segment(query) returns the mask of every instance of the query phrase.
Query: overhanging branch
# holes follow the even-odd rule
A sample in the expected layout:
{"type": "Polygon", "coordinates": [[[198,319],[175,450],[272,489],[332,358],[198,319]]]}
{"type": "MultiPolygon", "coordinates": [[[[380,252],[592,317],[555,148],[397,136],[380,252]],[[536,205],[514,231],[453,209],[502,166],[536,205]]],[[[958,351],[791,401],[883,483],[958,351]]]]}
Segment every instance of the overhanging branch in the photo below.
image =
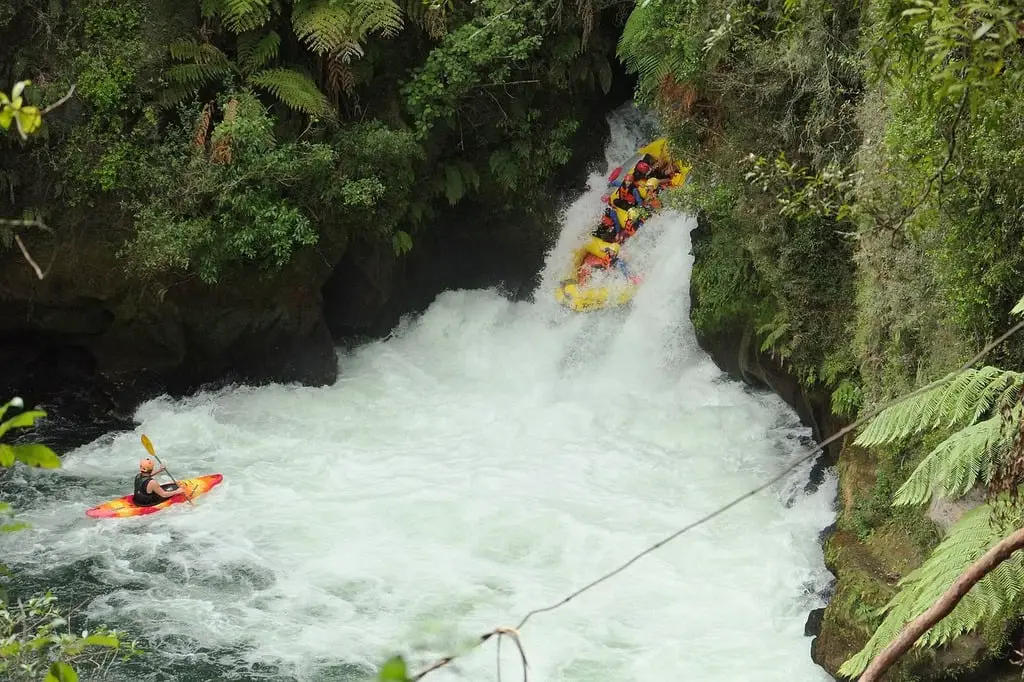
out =
{"type": "Polygon", "coordinates": [[[936,602],[923,613],[906,625],[897,637],[873,659],[859,679],[859,682],[877,682],[883,673],[914,645],[917,640],[952,611],[971,588],[1015,552],[1024,548],[1024,527],[1003,539],[967,568],[936,602]]]}

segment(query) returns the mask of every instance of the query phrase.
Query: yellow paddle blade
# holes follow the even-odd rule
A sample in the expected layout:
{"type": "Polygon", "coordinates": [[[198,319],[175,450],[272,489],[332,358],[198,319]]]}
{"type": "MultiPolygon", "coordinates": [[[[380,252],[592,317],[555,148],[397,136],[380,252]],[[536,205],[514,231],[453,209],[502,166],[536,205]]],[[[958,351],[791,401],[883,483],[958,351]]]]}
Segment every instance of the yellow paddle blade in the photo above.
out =
{"type": "Polygon", "coordinates": [[[153,446],[150,440],[146,434],[142,434],[141,441],[143,445],[147,451],[151,456],[155,456],[155,451],[153,446]]]}

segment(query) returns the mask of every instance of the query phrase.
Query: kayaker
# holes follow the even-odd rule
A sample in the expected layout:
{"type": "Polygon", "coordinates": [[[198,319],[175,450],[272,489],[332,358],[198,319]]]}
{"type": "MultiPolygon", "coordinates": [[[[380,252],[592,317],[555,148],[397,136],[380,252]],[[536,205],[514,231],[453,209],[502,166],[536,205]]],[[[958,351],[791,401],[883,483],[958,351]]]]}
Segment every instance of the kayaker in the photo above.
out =
{"type": "Polygon", "coordinates": [[[187,491],[174,483],[160,485],[153,477],[166,469],[162,466],[154,471],[154,461],[148,457],[140,460],[139,465],[139,472],[136,476],[134,481],[133,504],[140,506],[151,506],[159,503],[166,499],[187,491]]]}

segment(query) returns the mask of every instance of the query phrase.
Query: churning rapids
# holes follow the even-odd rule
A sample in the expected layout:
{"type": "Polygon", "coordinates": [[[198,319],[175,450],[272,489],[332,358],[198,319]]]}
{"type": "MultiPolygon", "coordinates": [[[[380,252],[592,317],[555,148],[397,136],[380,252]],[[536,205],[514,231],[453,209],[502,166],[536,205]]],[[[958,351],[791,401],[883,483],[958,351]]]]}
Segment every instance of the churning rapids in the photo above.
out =
{"type": "MultiPolygon", "coordinates": [[[[138,408],[136,432],[111,434],[67,454],[59,472],[14,471],[3,484],[30,529],[3,536],[0,555],[16,571],[18,592],[53,586],[62,604],[75,607],[84,624],[105,623],[137,636],[147,655],[111,670],[117,680],[359,680],[392,653],[405,652],[416,670],[497,625],[514,626],[527,611],[555,602],[652,543],[768,478],[807,452],[806,431],[782,401],[727,380],[698,347],[688,318],[691,217],[667,212],[651,219],[623,251],[646,278],[631,308],[587,314],[565,312],[550,294],[574,244],[598,219],[604,173],[568,208],[533,302],[512,302],[494,290],[446,292],[422,315],[406,320],[388,338],[339,353],[341,378],[331,387],[236,387],[180,400],[154,399],[138,408]],[[201,499],[147,517],[96,520],[84,517],[85,508],[129,491],[137,460],[143,455],[139,434],[148,433],[171,472],[180,478],[221,471],[225,483],[201,499]]],[[[817,536],[833,519],[834,480],[806,494],[807,468],[668,545],[560,609],[534,616],[521,632],[534,682],[744,682],[819,682],[831,678],[811,661],[803,624],[830,582],[817,536]]],[[[426,680],[493,680],[496,672],[492,642],[426,680]]],[[[615,166],[647,139],[633,113],[617,112],[606,158],[615,166]]],[[[502,647],[504,679],[520,675],[515,647],[502,647]]]]}

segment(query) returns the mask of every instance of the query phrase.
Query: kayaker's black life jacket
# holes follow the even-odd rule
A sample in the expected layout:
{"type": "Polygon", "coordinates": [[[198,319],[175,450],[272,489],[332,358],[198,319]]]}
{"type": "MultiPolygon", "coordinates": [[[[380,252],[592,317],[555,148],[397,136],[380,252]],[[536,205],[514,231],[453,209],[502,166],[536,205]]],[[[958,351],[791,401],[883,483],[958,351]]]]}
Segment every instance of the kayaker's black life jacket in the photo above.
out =
{"type": "Polygon", "coordinates": [[[141,506],[150,506],[158,503],[165,499],[154,493],[148,492],[147,488],[149,481],[153,480],[152,476],[140,473],[135,476],[133,500],[134,504],[141,506]]]}

